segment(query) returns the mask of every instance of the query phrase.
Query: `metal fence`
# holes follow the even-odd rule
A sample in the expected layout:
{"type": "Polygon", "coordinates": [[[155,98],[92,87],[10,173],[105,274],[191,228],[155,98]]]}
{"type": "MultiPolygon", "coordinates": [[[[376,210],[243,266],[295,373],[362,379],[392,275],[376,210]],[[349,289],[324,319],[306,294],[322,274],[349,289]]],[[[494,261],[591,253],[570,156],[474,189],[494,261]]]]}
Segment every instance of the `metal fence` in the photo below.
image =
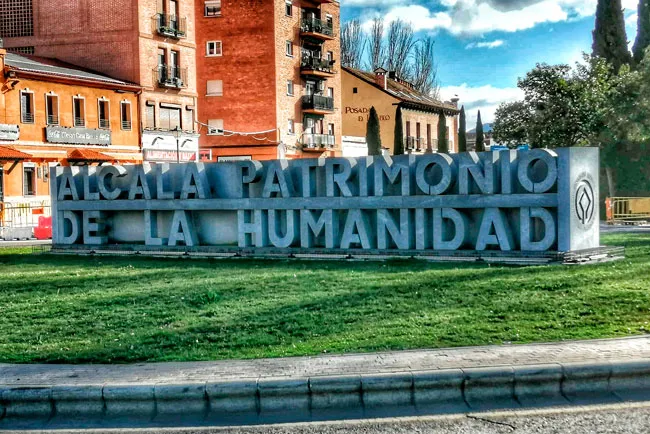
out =
{"type": "Polygon", "coordinates": [[[39,225],[39,220],[40,216],[47,217],[51,216],[51,209],[50,205],[26,204],[20,204],[4,203],[0,202],[0,227],[18,228],[19,227],[35,227],[39,225]]]}
{"type": "Polygon", "coordinates": [[[625,224],[650,222],[650,197],[615,197],[606,199],[606,210],[607,222],[610,224],[623,223],[625,224]]]}

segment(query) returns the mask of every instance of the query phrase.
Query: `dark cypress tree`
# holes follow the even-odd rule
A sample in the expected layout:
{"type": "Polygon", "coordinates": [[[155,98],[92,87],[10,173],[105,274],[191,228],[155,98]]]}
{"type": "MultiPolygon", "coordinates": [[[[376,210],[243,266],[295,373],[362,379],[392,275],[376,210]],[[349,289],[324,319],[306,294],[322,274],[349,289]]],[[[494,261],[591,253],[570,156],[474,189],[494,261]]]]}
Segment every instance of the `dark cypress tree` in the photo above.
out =
{"type": "Polygon", "coordinates": [[[650,0],[639,0],[638,13],[638,30],[637,35],[633,49],[634,60],[637,64],[642,61],[646,50],[650,45],[650,0]]]}
{"type": "Polygon", "coordinates": [[[595,29],[593,32],[593,55],[606,59],[613,67],[617,74],[623,64],[630,64],[632,59],[628,47],[623,10],[621,4],[621,0],[598,0],[596,15],[595,29]]]}
{"type": "Polygon", "coordinates": [[[380,125],[378,115],[374,107],[375,106],[371,107],[367,124],[366,140],[368,148],[368,155],[381,155],[381,146],[380,125]]]}
{"type": "Polygon", "coordinates": [[[394,155],[404,155],[404,133],[402,115],[401,107],[397,106],[395,121],[394,138],[394,155]]]}
{"type": "Polygon", "coordinates": [[[476,152],[481,152],[485,151],[484,142],[484,137],[483,126],[481,118],[480,110],[479,109],[478,114],[476,126],[476,143],[475,148],[476,152]]]}
{"type": "Polygon", "coordinates": [[[447,135],[446,117],[443,111],[439,116],[438,123],[438,153],[448,153],[449,151],[447,135]]]}
{"type": "Polygon", "coordinates": [[[466,114],[463,105],[460,112],[459,127],[458,137],[459,141],[458,148],[458,152],[467,152],[466,135],[466,114]]]}

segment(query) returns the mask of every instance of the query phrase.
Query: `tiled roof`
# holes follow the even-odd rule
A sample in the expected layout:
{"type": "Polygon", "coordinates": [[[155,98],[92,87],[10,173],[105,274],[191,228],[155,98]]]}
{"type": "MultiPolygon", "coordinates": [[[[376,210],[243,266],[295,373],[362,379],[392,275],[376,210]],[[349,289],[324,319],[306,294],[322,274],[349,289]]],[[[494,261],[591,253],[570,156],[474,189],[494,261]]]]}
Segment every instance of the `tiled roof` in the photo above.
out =
{"type": "Polygon", "coordinates": [[[0,146],[0,160],[20,160],[31,159],[32,157],[31,155],[17,150],[11,147],[5,146],[0,146]]]}
{"type": "Polygon", "coordinates": [[[54,59],[37,57],[35,56],[12,53],[7,53],[5,60],[6,65],[19,71],[33,72],[55,76],[72,78],[95,81],[109,84],[126,85],[134,85],[121,80],[115,79],[99,73],[82,68],[54,59]]]}
{"type": "Polygon", "coordinates": [[[375,73],[344,67],[343,70],[372,85],[398,99],[402,102],[404,106],[413,108],[438,112],[442,110],[456,114],[459,113],[459,109],[455,106],[451,104],[444,103],[430,96],[416,90],[391,78],[387,78],[387,90],[380,86],[375,81],[375,73]]]}
{"type": "Polygon", "coordinates": [[[67,160],[71,161],[83,161],[104,162],[115,161],[115,159],[97,151],[89,149],[76,149],[68,152],[67,160]]]}

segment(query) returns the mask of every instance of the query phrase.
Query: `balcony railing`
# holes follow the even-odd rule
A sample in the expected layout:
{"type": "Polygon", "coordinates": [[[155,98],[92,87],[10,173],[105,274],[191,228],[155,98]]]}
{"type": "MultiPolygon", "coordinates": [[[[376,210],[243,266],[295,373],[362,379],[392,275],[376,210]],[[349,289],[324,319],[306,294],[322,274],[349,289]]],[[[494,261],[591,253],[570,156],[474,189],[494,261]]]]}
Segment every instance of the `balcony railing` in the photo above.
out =
{"type": "Polygon", "coordinates": [[[21,122],[24,123],[30,123],[30,124],[35,122],[34,115],[33,113],[22,113],[21,116],[21,122]]]}
{"type": "Polygon", "coordinates": [[[309,133],[307,134],[303,134],[302,139],[302,143],[304,148],[333,148],[335,145],[335,136],[326,134],[313,134],[309,133]]]}
{"type": "Polygon", "coordinates": [[[328,39],[333,37],[334,33],[333,28],[326,23],[319,19],[313,19],[307,18],[301,20],[301,24],[300,31],[303,33],[312,33],[326,36],[328,39]]]}
{"type": "Polygon", "coordinates": [[[315,71],[329,74],[333,74],[333,66],[335,62],[334,60],[323,59],[303,53],[301,60],[301,70],[306,71],[315,71]]]}
{"type": "Polygon", "coordinates": [[[83,118],[75,117],[74,120],[74,127],[84,127],[85,125],[85,119],[83,118]]]}
{"type": "Polygon", "coordinates": [[[304,95],[302,98],[302,106],[303,110],[334,111],[334,98],[317,95],[304,95]]]}
{"type": "Polygon", "coordinates": [[[153,18],[154,27],[159,35],[174,38],[176,39],[185,38],[187,33],[186,18],[182,18],[175,15],[161,14],[156,14],[153,18]]]}
{"type": "Polygon", "coordinates": [[[59,125],[59,119],[57,115],[48,115],[47,118],[47,125],[59,125]]]}
{"type": "Polygon", "coordinates": [[[121,126],[122,130],[130,131],[132,128],[132,122],[130,121],[125,120],[121,122],[121,126]]]}
{"type": "Polygon", "coordinates": [[[109,129],[110,127],[110,120],[106,119],[99,119],[99,128],[102,129],[109,129]]]}
{"type": "Polygon", "coordinates": [[[153,70],[154,80],[160,87],[181,88],[187,88],[187,68],[160,66],[153,70]]]}

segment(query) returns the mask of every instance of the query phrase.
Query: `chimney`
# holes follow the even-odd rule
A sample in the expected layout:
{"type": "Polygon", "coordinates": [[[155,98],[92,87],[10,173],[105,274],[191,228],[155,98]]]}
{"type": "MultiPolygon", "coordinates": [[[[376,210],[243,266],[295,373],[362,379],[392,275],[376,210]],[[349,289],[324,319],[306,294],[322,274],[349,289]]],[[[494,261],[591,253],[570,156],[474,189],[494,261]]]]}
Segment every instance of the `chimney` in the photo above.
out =
{"type": "Polygon", "coordinates": [[[451,103],[454,107],[458,108],[458,105],[459,99],[457,95],[456,95],[451,99],[451,103]]]}
{"type": "Polygon", "coordinates": [[[387,75],[388,71],[382,68],[378,68],[374,70],[375,76],[375,80],[376,84],[383,88],[385,91],[387,88],[387,75]]]}

